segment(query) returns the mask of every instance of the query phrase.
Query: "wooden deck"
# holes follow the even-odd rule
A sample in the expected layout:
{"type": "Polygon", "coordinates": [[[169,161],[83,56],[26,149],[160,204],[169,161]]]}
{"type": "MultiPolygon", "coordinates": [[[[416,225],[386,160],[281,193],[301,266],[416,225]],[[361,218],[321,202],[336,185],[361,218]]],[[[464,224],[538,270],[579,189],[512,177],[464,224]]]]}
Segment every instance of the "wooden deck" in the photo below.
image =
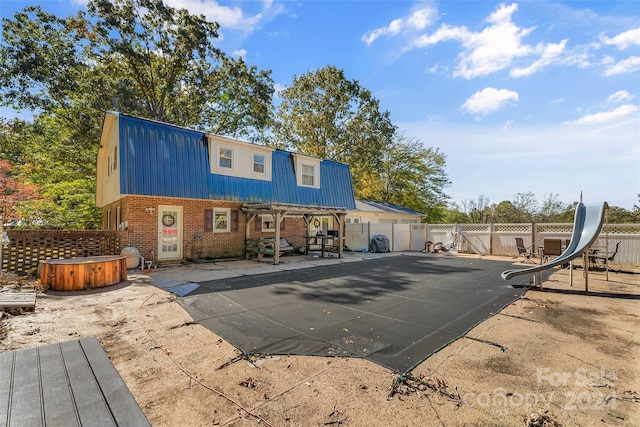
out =
{"type": "Polygon", "coordinates": [[[77,340],[10,352],[0,354],[0,426],[150,426],[148,421],[120,376],[95,337],[90,337],[77,340]]]}

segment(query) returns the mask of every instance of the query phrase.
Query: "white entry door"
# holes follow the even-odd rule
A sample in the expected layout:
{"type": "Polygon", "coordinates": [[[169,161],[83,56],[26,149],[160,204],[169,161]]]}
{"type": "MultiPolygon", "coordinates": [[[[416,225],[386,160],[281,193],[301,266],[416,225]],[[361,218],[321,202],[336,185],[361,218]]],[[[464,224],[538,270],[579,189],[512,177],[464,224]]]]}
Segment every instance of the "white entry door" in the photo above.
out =
{"type": "Polygon", "coordinates": [[[158,261],[165,260],[182,259],[182,206],[161,206],[158,207],[158,261]]]}

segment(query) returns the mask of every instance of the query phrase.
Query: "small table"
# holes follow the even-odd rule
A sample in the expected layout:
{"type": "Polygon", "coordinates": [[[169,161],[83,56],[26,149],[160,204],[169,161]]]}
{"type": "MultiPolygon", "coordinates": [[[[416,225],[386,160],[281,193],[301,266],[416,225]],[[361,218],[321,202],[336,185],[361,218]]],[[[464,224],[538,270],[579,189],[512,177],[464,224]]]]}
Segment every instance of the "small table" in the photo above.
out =
{"type": "Polygon", "coordinates": [[[338,239],[338,236],[316,235],[312,236],[304,236],[306,240],[306,254],[310,254],[310,247],[312,240],[316,245],[319,239],[320,240],[321,250],[321,257],[325,257],[325,252],[329,252],[334,246],[333,241],[338,239]]]}

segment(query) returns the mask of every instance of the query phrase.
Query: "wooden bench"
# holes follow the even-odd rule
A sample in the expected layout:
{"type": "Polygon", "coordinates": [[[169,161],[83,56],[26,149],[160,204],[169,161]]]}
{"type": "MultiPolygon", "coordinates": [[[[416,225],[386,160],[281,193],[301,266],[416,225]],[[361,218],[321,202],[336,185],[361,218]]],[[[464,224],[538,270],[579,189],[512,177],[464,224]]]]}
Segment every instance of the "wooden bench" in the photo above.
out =
{"type": "MultiPolygon", "coordinates": [[[[259,262],[262,262],[264,255],[273,257],[275,251],[274,246],[274,239],[270,238],[248,238],[245,243],[246,260],[253,256],[256,256],[259,262]]],[[[294,249],[284,238],[280,238],[280,243],[281,243],[279,255],[284,255],[285,253],[292,254],[294,249]],[[282,244],[286,242],[286,246],[282,244]]]]}
{"type": "Polygon", "coordinates": [[[21,292],[0,292],[0,310],[7,308],[24,308],[34,310],[36,302],[36,293],[32,292],[27,293],[21,292]]]}

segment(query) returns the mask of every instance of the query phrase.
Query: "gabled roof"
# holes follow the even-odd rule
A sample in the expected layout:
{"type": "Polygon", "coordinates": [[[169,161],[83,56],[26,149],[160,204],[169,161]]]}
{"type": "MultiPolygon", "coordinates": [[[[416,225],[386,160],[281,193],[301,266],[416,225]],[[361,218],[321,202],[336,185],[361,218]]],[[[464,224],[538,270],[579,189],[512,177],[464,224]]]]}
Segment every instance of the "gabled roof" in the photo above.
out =
{"type": "Polygon", "coordinates": [[[320,188],[313,188],[297,186],[293,153],[276,149],[272,151],[272,181],[264,181],[212,173],[209,164],[209,147],[207,135],[203,132],[183,128],[164,123],[118,114],[118,127],[120,146],[120,193],[124,194],[232,201],[251,203],[282,203],[355,209],[355,202],[349,165],[326,160],[320,161],[320,188]]]}
{"type": "Polygon", "coordinates": [[[380,212],[398,214],[406,214],[419,215],[424,216],[425,214],[402,206],[395,204],[387,202],[380,202],[364,200],[356,200],[355,202],[356,206],[355,210],[359,211],[368,212],[380,212]]]}

